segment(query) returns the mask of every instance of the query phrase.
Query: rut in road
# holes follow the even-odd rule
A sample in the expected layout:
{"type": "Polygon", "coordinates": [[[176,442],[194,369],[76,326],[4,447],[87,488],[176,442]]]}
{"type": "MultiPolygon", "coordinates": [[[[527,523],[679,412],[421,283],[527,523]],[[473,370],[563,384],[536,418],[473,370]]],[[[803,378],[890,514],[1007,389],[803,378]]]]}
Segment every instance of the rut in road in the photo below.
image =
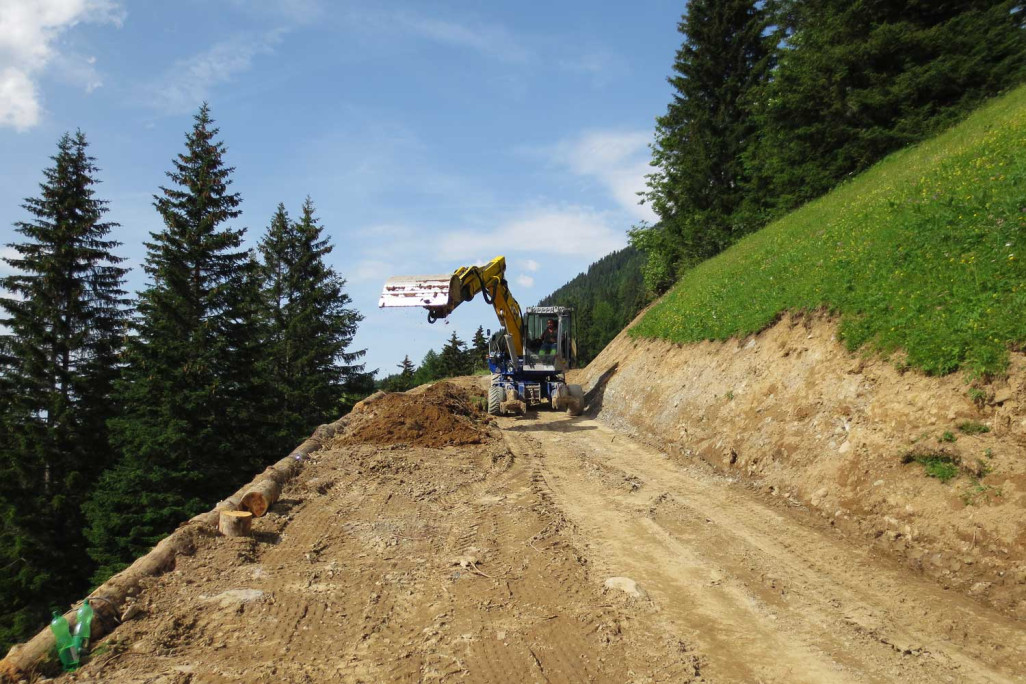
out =
{"type": "Polygon", "coordinates": [[[1026,668],[1026,632],[1022,624],[950,592],[845,541],[814,517],[801,515],[701,466],[680,466],[661,453],[618,434],[592,420],[539,412],[534,419],[502,421],[507,442],[518,458],[534,460],[538,478],[576,529],[575,542],[584,548],[594,574],[627,575],[638,582],[656,608],[654,629],[678,635],[701,655],[703,676],[710,681],[844,682],[848,681],[981,682],[1021,681],[1026,668]]]}

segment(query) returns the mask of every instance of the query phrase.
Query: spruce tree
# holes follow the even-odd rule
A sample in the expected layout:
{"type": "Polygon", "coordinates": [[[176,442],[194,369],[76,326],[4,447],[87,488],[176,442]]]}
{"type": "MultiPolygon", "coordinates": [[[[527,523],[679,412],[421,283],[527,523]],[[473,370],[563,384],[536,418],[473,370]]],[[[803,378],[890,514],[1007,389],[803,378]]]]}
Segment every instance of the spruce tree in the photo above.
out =
{"type": "Polygon", "coordinates": [[[266,386],[262,381],[258,283],[254,258],[242,245],[244,230],[226,225],[239,216],[240,195],[230,191],[232,169],[224,164],[225,149],[205,103],[200,109],[186,140],[186,150],[175,158],[167,175],[171,183],[154,196],[154,205],[163,220],[163,230],[152,232],[144,268],[150,280],[140,295],[134,335],[128,346],[128,366],[119,392],[125,406],[121,416],[111,421],[114,439],[122,454],[119,464],[105,474],[87,506],[91,554],[101,566],[100,575],[112,572],[144,551],[185,518],[209,508],[273,456],[267,445],[266,386]]]}
{"type": "Polygon", "coordinates": [[[268,347],[277,428],[285,449],[308,434],[317,424],[334,420],[341,414],[343,393],[360,382],[364,367],[356,362],[366,351],[349,349],[362,316],[351,305],[351,300],[344,290],[345,281],[325,261],[333,249],[316,217],[312,199],[306,198],[299,221],[291,222],[283,204],[279,204],[260,246],[263,300],[268,319],[268,347]]]}
{"type": "Polygon", "coordinates": [[[432,382],[444,376],[442,371],[440,355],[433,349],[425,353],[420,365],[415,372],[414,377],[414,384],[418,385],[432,382]]]}
{"type": "Polygon", "coordinates": [[[851,3],[845,0],[783,0],[780,23],[787,26],[789,34],[773,79],[759,88],[755,111],[760,131],[758,142],[746,154],[754,176],[750,200],[778,215],[824,193],[841,180],[863,170],[893,150],[929,137],[970,111],[983,99],[1021,82],[1026,75],[1026,17],[1021,0],[972,0],[956,2],[880,1],[851,3]]]}
{"type": "Polygon", "coordinates": [[[404,392],[414,386],[414,376],[416,368],[407,355],[401,363],[397,365],[401,372],[386,376],[381,383],[381,389],[391,392],[404,392]]]}
{"type": "Polygon", "coordinates": [[[400,371],[399,375],[403,391],[410,389],[413,385],[413,381],[416,368],[407,354],[399,365],[400,371]]]}
{"type": "Polygon", "coordinates": [[[488,370],[487,353],[488,355],[488,341],[483,326],[479,326],[473,335],[469,351],[472,356],[471,369],[473,373],[479,370],[488,370]]]}
{"type": "Polygon", "coordinates": [[[653,288],[666,289],[684,267],[718,253],[750,228],[740,213],[747,176],[742,157],[753,139],[754,125],[749,113],[750,94],[768,75],[773,51],[766,33],[767,17],[757,0],[691,0],[678,28],[685,40],[677,53],[669,81],[675,92],[665,114],[658,117],[652,163],[657,169],[649,177],[649,189],[646,196],[660,220],[656,227],[633,230],[633,243],[650,253],[653,263],[647,274],[653,288]]]}
{"type": "Polygon", "coordinates": [[[443,347],[438,357],[439,377],[448,378],[469,374],[469,360],[466,347],[466,343],[460,340],[454,329],[450,338],[443,347]]]}
{"type": "Polygon", "coordinates": [[[97,170],[83,132],[61,137],[53,166],[45,170],[38,197],[26,199],[22,206],[32,218],[14,225],[26,241],[9,245],[17,255],[4,259],[16,272],[0,280],[0,288],[13,296],[0,298],[5,333],[0,339],[0,595],[5,597],[0,613],[0,650],[45,623],[48,606],[65,604],[84,590],[90,564],[83,563],[85,543],[79,509],[101,470],[109,463],[110,448],[106,422],[116,412],[111,388],[120,368],[118,359],[124,338],[127,301],[123,287],[125,272],[113,251],[121,244],[107,237],[117,224],[104,220],[108,203],[94,196],[97,170]]]}

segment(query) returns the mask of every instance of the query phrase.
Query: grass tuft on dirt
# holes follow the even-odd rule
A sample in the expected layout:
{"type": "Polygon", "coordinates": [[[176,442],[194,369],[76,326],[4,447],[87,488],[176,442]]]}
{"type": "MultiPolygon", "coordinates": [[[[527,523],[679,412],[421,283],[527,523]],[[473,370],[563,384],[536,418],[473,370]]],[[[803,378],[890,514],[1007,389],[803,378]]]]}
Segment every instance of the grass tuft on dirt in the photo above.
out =
{"type": "Polygon", "coordinates": [[[450,382],[440,382],[419,393],[390,393],[354,410],[341,442],[345,444],[369,443],[374,444],[399,444],[432,448],[484,443],[489,437],[486,413],[481,409],[479,401],[466,390],[450,382]]]}
{"type": "Polygon", "coordinates": [[[988,425],[975,421],[964,421],[958,425],[959,431],[967,435],[982,434],[989,433],[991,430],[988,425]]]}
{"type": "Polygon", "coordinates": [[[901,461],[905,464],[916,462],[923,466],[926,475],[940,480],[945,483],[957,477],[960,473],[960,457],[940,451],[936,452],[908,452],[901,461]]]}
{"type": "Polygon", "coordinates": [[[840,316],[840,336],[850,350],[865,347],[885,354],[903,349],[907,364],[934,376],[962,369],[984,378],[1006,369],[1009,348],[1021,348],[1026,341],[1026,161],[1026,90],[1026,86],[988,103],[960,125],[913,148],[893,154],[853,180],[743,240],[729,250],[691,270],[631,331],[633,336],[662,338],[679,343],[744,336],[764,330],[786,310],[827,310],[840,316]]]}

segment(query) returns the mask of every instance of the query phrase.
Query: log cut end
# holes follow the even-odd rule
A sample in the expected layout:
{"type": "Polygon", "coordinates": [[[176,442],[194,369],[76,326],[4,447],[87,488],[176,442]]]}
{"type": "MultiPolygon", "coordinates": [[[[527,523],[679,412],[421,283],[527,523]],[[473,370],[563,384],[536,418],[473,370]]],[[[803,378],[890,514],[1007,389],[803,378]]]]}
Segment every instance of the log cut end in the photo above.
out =
{"type": "Polygon", "coordinates": [[[262,517],[267,511],[279,498],[281,491],[281,487],[279,483],[269,478],[260,481],[246,491],[241,500],[239,506],[240,510],[249,511],[256,517],[262,517]]]}
{"type": "Polygon", "coordinates": [[[241,511],[221,511],[219,518],[219,531],[226,536],[235,537],[249,536],[253,518],[253,512],[241,511]]]}

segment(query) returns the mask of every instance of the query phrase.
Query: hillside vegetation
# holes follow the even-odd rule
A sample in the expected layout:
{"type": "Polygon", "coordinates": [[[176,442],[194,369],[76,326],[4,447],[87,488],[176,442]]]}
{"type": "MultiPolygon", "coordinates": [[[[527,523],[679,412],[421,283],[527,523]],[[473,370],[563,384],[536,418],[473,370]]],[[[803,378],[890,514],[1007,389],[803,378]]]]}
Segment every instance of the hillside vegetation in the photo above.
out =
{"type": "Polygon", "coordinates": [[[854,179],[744,239],[720,255],[686,272],[679,282],[630,332],[634,336],[663,338],[680,343],[747,335],[764,329],[787,310],[825,309],[840,315],[840,335],[850,349],[862,347],[885,353],[903,350],[906,364],[934,375],[964,369],[976,374],[994,374],[1006,368],[1009,348],[1019,348],[1026,339],[1026,269],[1023,264],[1026,224],[1026,88],[1019,88],[983,107],[960,125],[913,148],[895,153],[854,179]]]}
{"type": "Polygon", "coordinates": [[[582,272],[539,302],[540,306],[574,306],[577,319],[578,360],[581,366],[588,363],[635,317],[645,303],[642,269],[646,256],[636,248],[628,247],[608,254],[590,265],[586,272],[582,272]]]}

